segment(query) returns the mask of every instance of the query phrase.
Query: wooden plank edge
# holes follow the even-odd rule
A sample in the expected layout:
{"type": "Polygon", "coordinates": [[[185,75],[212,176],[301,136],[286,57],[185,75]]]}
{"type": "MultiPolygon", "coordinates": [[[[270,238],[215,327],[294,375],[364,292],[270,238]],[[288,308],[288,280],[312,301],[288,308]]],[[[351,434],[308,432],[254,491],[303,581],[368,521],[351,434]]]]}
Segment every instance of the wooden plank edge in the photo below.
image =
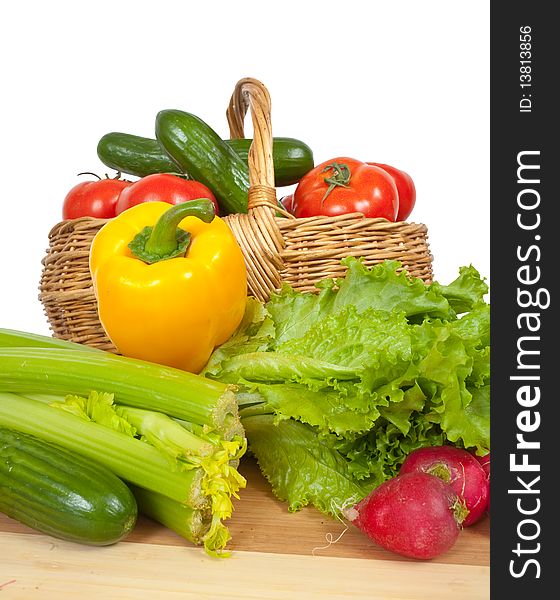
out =
{"type": "Polygon", "coordinates": [[[43,600],[87,599],[109,598],[113,600],[167,598],[226,600],[331,600],[335,599],[402,600],[485,600],[489,598],[489,567],[445,564],[429,561],[407,562],[386,560],[376,561],[358,558],[339,558],[236,551],[227,559],[212,559],[196,548],[130,542],[101,548],[73,544],[44,535],[4,533],[0,547],[0,589],[3,600],[17,600],[39,597],[43,600]]]}

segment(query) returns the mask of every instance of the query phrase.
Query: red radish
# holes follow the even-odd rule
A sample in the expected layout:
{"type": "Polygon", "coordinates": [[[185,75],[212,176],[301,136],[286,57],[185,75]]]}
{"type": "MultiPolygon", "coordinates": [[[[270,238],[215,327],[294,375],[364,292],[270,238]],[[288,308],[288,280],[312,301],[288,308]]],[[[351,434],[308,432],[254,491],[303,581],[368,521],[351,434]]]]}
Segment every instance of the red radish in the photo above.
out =
{"type": "Polygon", "coordinates": [[[419,472],[413,472],[398,476],[386,481],[372,491],[368,496],[353,507],[344,511],[346,517],[376,543],[386,549],[405,556],[418,559],[431,559],[450,549],[456,542],[465,510],[464,506],[450,486],[435,476],[419,472]]]}
{"type": "Polygon", "coordinates": [[[489,491],[489,483],[483,468],[475,457],[466,450],[452,446],[437,446],[420,448],[411,452],[406,458],[400,469],[399,474],[404,474],[412,472],[423,472],[438,476],[452,487],[454,491],[464,502],[469,512],[462,524],[465,528],[477,522],[484,514],[487,508],[489,491]]]}
{"type": "MultiPolygon", "coordinates": [[[[476,458],[483,468],[487,477],[489,483],[490,481],[490,453],[487,454],[482,456],[475,455],[475,459],[476,458]]],[[[488,499],[486,511],[489,513],[490,511],[490,487],[489,485],[488,494],[488,499]]]]}
{"type": "Polygon", "coordinates": [[[483,456],[474,455],[483,468],[485,472],[488,479],[490,478],[490,453],[488,453],[483,456]]]}

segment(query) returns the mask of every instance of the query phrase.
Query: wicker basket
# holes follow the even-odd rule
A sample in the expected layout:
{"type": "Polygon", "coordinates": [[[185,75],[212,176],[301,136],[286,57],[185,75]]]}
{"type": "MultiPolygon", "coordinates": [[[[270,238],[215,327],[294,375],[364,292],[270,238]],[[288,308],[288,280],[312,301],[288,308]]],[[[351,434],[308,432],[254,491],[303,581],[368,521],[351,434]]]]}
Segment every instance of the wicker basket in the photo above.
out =
{"type": "MultiPolygon", "coordinates": [[[[244,137],[244,119],[249,108],[252,117],[254,142],[251,146],[249,156],[250,187],[248,197],[249,214],[236,214],[225,217],[245,256],[250,295],[264,301],[285,282],[300,291],[315,291],[314,283],[321,279],[342,276],[345,271],[340,260],[347,256],[361,257],[368,266],[390,259],[399,260],[409,274],[430,283],[432,276],[432,259],[427,240],[426,225],[366,218],[359,213],[330,217],[314,217],[297,219],[287,213],[279,214],[274,181],[269,93],[263,84],[255,79],[247,78],[238,81],[226,112],[231,137],[244,137]]],[[[116,352],[98,320],[97,306],[89,270],[89,249],[94,236],[106,221],[87,217],[59,222],[49,233],[49,248],[44,258],[39,297],[55,337],[73,341],[116,352]]]]}

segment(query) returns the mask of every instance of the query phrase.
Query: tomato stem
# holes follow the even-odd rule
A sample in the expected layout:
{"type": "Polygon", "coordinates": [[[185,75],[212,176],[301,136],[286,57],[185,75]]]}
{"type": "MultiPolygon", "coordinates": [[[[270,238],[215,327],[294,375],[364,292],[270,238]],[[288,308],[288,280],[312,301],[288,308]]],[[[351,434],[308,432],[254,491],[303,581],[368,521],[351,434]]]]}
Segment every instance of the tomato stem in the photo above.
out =
{"type": "Polygon", "coordinates": [[[77,174],[77,176],[86,175],[91,175],[95,177],[99,180],[103,179],[97,174],[92,172],[81,172],[77,174]]]}
{"type": "MultiPolygon", "coordinates": [[[[91,172],[82,172],[78,173],[78,176],[85,175],[91,175],[97,178],[97,180],[101,180],[103,178],[102,177],[95,173],[91,172]]],[[[105,174],[105,178],[108,179],[121,180],[122,173],[120,171],[116,171],[116,176],[111,178],[108,174],[105,174]]]]}
{"type": "Polygon", "coordinates": [[[323,203],[330,193],[337,187],[343,187],[348,188],[351,177],[351,173],[349,168],[346,164],[334,162],[323,168],[322,173],[326,172],[332,169],[333,171],[333,176],[324,178],[325,183],[330,184],[321,201],[323,203]]]}

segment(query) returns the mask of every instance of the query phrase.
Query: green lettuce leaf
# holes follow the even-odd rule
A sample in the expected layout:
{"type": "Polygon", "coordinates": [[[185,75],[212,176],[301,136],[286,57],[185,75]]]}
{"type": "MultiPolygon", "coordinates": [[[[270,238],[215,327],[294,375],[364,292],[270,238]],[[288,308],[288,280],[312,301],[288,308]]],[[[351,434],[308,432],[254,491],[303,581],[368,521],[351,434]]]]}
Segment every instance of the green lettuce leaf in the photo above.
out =
{"type": "MultiPolygon", "coordinates": [[[[275,353],[311,357],[333,364],[354,368],[356,373],[362,373],[366,370],[380,372],[390,370],[395,366],[398,372],[405,370],[405,366],[411,359],[411,343],[408,323],[404,314],[371,309],[359,313],[355,306],[350,305],[342,308],[339,312],[327,316],[310,328],[299,338],[295,338],[277,345],[275,353]]],[[[386,380],[392,380],[393,376],[386,373],[386,380]]]]}
{"type": "MultiPolygon", "coordinates": [[[[276,333],[276,343],[280,344],[294,338],[299,338],[321,319],[330,314],[337,313],[346,306],[353,306],[358,313],[371,308],[390,312],[394,311],[404,313],[411,321],[428,317],[447,319],[453,318],[457,315],[444,294],[445,290],[438,284],[426,285],[420,278],[409,278],[397,261],[386,261],[369,269],[360,261],[351,257],[342,261],[347,267],[346,277],[336,280],[324,280],[317,285],[320,291],[318,294],[301,294],[285,286],[280,294],[273,296],[267,305],[267,309],[274,322],[276,333]]],[[[470,271],[461,274],[455,284],[451,289],[450,294],[458,294],[457,290],[472,290],[475,285],[474,274],[470,271]]],[[[476,292],[472,291],[470,295],[475,296],[476,292]]],[[[464,298],[466,292],[460,297],[464,298]]]]}
{"type": "Polygon", "coordinates": [[[390,422],[381,421],[369,432],[353,440],[330,437],[327,441],[346,459],[348,471],[365,487],[372,489],[386,480],[397,475],[401,465],[408,454],[418,448],[426,446],[436,446],[445,443],[446,437],[439,426],[425,419],[417,413],[411,420],[407,433],[404,436],[400,429],[390,422]]]}
{"type": "Polygon", "coordinates": [[[462,267],[459,269],[460,275],[451,284],[444,286],[435,282],[432,287],[439,290],[447,299],[450,305],[457,314],[460,314],[472,310],[474,306],[482,302],[489,289],[486,283],[480,276],[479,272],[471,265],[468,267],[462,267]]]}
{"type": "Polygon", "coordinates": [[[224,382],[231,382],[235,383],[241,380],[246,380],[256,382],[272,382],[314,380],[319,380],[334,378],[341,380],[357,379],[357,369],[302,355],[286,355],[274,352],[253,352],[235,356],[225,360],[221,365],[220,380],[224,382]]]}
{"type": "Polygon", "coordinates": [[[224,365],[228,360],[240,355],[256,352],[266,351],[272,346],[274,339],[274,327],[272,319],[268,315],[265,305],[250,296],[247,300],[246,309],[242,321],[230,339],[215,349],[206,365],[200,374],[212,378],[226,378],[222,374],[224,365]]]}
{"type": "Polygon", "coordinates": [[[354,388],[350,385],[344,395],[338,390],[327,387],[312,391],[304,386],[294,384],[260,385],[258,390],[265,400],[268,410],[279,417],[286,419],[294,419],[313,426],[319,431],[326,433],[333,432],[339,435],[346,435],[350,432],[362,432],[369,431],[374,423],[380,415],[379,404],[387,404],[387,400],[370,397],[368,403],[354,388]]]}
{"type": "Polygon", "coordinates": [[[426,418],[438,423],[449,441],[456,442],[467,448],[474,448],[481,453],[490,452],[490,385],[478,388],[462,388],[460,393],[455,393],[453,389],[449,388],[443,391],[441,404],[434,406],[433,410],[426,418]],[[463,404],[465,397],[468,401],[464,407],[463,404]]]}
{"type": "Polygon", "coordinates": [[[287,502],[290,511],[296,511],[311,503],[324,513],[332,515],[339,515],[342,508],[352,505],[367,495],[369,488],[362,485],[349,472],[346,460],[333,448],[324,443],[312,428],[295,420],[282,420],[278,422],[270,415],[247,417],[244,422],[251,450],[256,456],[260,469],[271,485],[274,493],[280,499],[287,502]]]}

